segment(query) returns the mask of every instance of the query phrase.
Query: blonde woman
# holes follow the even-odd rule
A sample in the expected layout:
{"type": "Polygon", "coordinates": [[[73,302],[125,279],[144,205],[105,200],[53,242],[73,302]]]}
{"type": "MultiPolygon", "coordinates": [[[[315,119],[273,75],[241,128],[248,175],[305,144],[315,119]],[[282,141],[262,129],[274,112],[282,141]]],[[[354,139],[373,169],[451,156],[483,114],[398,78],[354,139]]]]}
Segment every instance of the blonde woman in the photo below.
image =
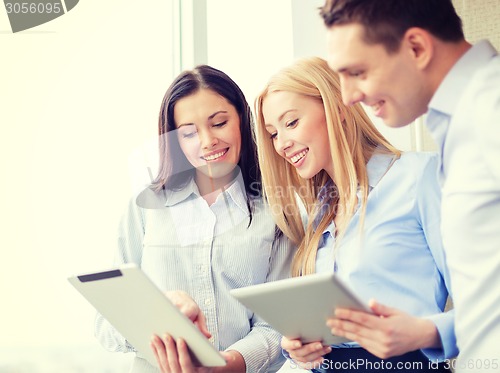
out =
{"type": "Polygon", "coordinates": [[[449,281],[439,228],[440,191],[436,175],[437,159],[435,154],[421,153],[403,153],[394,148],[373,125],[360,105],[346,107],[342,103],[338,77],[320,57],[300,60],[274,75],[256,101],[258,151],[265,193],[278,226],[299,248],[293,260],[293,274],[297,276],[332,270],[369,303],[374,315],[341,309],[327,323],[334,334],[349,338],[355,342],[336,346],[324,346],[319,342],[303,344],[298,340],[281,339],[285,354],[301,367],[319,372],[379,371],[384,369],[405,372],[409,363],[417,364],[419,372],[448,372],[449,359],[458,353],[453,329],[454,311],[443,312],[449,292],[449,281]],[[302,216],[300,204],[304,205],[307,219],[302,216]]]}

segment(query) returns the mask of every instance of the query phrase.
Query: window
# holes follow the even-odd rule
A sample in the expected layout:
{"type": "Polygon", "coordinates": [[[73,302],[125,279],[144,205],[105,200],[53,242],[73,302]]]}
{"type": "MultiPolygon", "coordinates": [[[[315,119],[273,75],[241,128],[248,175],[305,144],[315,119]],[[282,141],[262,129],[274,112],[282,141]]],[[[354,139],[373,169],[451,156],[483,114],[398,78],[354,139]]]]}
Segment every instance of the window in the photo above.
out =
{"type": "MultiPolygon", "coordinates": [[[[0,122],[4,128],[0,137],[2,232],[0,239],[3,257],[0,275],[0,293],[2,297],[2,317],[0,321],[0,370],[35,373],[40,372],[127,372],[131,356],[109,353],[102,348],[93,336],[94,309],[65,281],[69,275],[111,266],[119,218],[130,195],[128,158],[138,146],[156,135],[157,117],[162,97],[174,74],[173,8],[170,1],[152,0],[145,3],[129,0],[103,2],[82,1],[63,17],[18,34],[0,33],[2,48],[2,68],[0,72],[0,122]]],[[[0,30],[10,30],[6,16],[0,19],[0,30]]]]}

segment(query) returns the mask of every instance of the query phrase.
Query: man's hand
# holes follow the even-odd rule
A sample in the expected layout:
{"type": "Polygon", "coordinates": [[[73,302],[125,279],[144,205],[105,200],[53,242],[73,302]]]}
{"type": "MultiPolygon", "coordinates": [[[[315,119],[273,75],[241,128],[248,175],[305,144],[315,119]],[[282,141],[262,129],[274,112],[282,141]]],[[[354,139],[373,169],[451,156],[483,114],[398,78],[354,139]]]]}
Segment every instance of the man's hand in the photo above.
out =
{"type": "Polygon", "coordinates": [[[412,316],[395,308],[388,307],[371,300],[370,307],[374,314],[346,309],[336,309],[334,318],[327,319],[327,325],[331,330],[332,334],[350,339],[358,343],[364,348],[376,356],[382,359],[400,355],[412,351],[424,348],[438,347],[441,343],[436,327],[432,321],[412,316]]]}

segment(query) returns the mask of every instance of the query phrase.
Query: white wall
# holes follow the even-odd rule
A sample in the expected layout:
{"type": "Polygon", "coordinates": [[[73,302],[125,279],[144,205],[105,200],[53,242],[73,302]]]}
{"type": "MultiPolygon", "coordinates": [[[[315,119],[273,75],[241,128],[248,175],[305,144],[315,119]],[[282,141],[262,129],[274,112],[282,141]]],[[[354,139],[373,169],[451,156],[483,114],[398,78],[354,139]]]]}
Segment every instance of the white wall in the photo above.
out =
{"type": "Polygon", "coordinates": [[[466,39],[473,44],[482,39],[488,39],[497,50],[500,50],[500,8],[498,0],[452,0],[459,16],[461,17],[466,39]]]}
{"type": "Polygon", "coordinates": [[[326,29],[319,14],[319,8],[326,2],[323,0],[310,0],[306,1],[300,0],[291,0],[292,12],[292,22],[294,54],[294,58],[310,56],[315,55],[326,59],[326,29]]]}
{"type": "Polygon", "coordinates": [[[256,0],[248,1],[219,0],[207,2],[207,32],[208,56],[207,63],[227,73],[242,89],[252,108],[254,99],[272,74],[292,60],[293,56],[292,22],[290,0],[256,0]]]}
{"type": "MultiPolygon", "coordinates": [[[[151,0],[144,4],[129,0],[108,0],[104,2],[82,1],[65,15],[39,27],[16,34],[11,33],[6,14],[0,10],[1,67],[0,72],[0,169],[2,173],[0,188],[1,224],[0,245],[2,255],[0,275],[0,292],[2,305],[0,313],[0,372],[12,363],[12,348],[19,347],[24,359],[35,356],[36,352],[58,347],[83,346],[79,356],[84,356],[85,348],[100,348],[93,336],[94,309],[65,281],[68,275],[111,266],[118,219],[130,194],[128,156],[146,140],[156,136],[157,116],[162,97],[172,78],[171,4],[162,0],[151,0]]],[[[32,366],[26,371],[66,371],[32,366]]]]}

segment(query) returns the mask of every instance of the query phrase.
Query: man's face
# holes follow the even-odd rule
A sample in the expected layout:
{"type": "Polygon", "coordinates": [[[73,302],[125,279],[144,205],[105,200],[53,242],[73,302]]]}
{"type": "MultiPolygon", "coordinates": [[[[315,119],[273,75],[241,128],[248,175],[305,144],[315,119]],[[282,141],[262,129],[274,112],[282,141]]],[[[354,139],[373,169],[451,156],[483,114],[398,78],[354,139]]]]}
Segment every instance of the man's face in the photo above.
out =
{"type": "Polygon", "coordinates": [[[427,106],[432,95],[426,87],[424,76],[417,62],[416,53],[409,42],[404,38],[398,51],[389,54],[382,44],[367,44],[362,37],[364,30],[360,24],[334,25],[327,30],[328,52],[328,62],[330,67],[339,74],[344,104],[349,105],[361,102],[373,110],[373,114],[383,120],[389,127],[400,127],[408,124],[427,111],[427,106]]]}

